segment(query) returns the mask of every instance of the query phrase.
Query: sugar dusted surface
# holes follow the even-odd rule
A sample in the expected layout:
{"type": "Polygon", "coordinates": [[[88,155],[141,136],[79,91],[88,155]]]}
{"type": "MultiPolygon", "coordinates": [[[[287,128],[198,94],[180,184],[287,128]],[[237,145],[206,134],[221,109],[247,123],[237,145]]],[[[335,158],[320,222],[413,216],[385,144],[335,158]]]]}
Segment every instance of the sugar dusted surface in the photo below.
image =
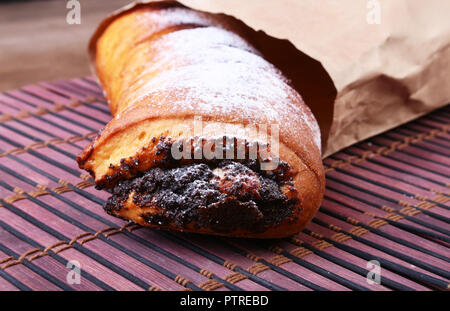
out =
{"type": "Polygon", "coordinates": [[[153,108],[177,111],[194,111],[198,114],[240,116],[252,123],[262,119],[271,124],[282,122],[284,127],[291,131],[302,132],[306,130],[310,132],[315,144],[320,148],[320,131],[316,121],[305,112],[310,109],[304,105],[299,94],[289,86],[288,82],[276,68],[259,55],[260,54],[244,40],[234,33],[218,27],[200,27],[180,30],[169,33],[154,41],[141,43],[147,45],[148,52],[152,55],[145,67],[125,91],[121,101],[127,104],[125,109],[129,109],[136,105],[140,105],[148,98],[158,98],[158,101],[148,101],[153,108]],[[165,104],[170,102],[170,108],[165,104]]]}

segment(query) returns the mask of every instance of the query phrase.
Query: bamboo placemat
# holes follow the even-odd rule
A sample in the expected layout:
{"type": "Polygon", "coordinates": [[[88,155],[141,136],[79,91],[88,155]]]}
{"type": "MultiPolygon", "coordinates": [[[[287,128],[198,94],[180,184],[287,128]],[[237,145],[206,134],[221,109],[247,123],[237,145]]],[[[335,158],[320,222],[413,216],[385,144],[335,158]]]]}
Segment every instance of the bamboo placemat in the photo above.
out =
{"type": "Polygon", "coordinates": [[[0,95],[0,290],[298,290],[413,290],[448,289],[450,277],[450,136],[449,132],[450,110],[448,106],[419,119],[339,152],[324,160],[327,173],[327,189],[322,207],[313,221],[303,232],[291,238],[278,240],[256,240],[234,239],[151,230],[111,217],[103,212],[102,206],[109,193],[95,190],[88,175],[79,170],[74,158],[111,117],[100,88],[91,77],[26,86],[0,95]],[[66,280],[69,270],[66,265],[75,260],[81,264],[81,284],[69,284],[66,280]],[[381,284],[367,282],[371,259],[378,261],[381,267],[381,284]]]}

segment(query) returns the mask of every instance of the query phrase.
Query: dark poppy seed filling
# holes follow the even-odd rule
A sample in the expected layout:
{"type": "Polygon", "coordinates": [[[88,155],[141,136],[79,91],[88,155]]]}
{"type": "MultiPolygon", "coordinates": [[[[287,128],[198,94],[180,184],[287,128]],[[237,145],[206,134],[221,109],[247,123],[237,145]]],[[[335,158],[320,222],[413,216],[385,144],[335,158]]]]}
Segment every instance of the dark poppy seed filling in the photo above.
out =
{"type": "Polygon", "coordinates": [[[112,194],[105,205],[105,209],[109,214],[116,215],[118,211],[125,208],[131,194],[133,203],[141,209],[141,215],[148,223],[162,226],[173,225],[184,228],[191,224],[196,228],[209,228],[216,232],[225,233],[240,229],[255,232],[262,232],[273,226],[278,225],[287,220],[296,221],[292,217],[295,208],[300,208],[299,202],[294,194],[296,191],[286,173],[289,168],[287,163],[283,163],[280,170],[272,171],[260,171],[256,161],[237,162],[229,160],[216,160],[205,163],[193,163],[178,167],[165,169],[157,168],[150,169],[141,176],[126,180],[119,181],[113,189],[112,194]]]}

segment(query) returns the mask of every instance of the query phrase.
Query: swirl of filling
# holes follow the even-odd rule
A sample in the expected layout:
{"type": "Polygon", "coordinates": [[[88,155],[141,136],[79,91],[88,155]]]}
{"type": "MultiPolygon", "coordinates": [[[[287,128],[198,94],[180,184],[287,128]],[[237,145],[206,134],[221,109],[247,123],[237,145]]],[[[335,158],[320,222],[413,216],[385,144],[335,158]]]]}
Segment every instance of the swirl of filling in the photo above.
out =
{"type": "Polygon", "coordinates": [[[293,186],[287,173],[289,167],[287,163],[282,163],[277,171],[261,171],[256,161],[248,160],[240,162],[229,160],[214,160],[204,163],[192,163],[178,167],[164,168],[155,167],[147,171],[140,176],[130,179],[120,180],[112,190],[112,195],[108,200],[104,209],[111,215],[127,218],[125,214],[129,211],[138,209],[138,215],[149,224],[160,226],[175,226],[181,228],[210,228],[214,231],[222,233],[232,232],[237,229],[249,230],[253,232],[264,232],[268,227],[280,224],[287,219],[291,218],[295,208],[300,208],[300,203],[296,197],[296,190],[293,186]]]}

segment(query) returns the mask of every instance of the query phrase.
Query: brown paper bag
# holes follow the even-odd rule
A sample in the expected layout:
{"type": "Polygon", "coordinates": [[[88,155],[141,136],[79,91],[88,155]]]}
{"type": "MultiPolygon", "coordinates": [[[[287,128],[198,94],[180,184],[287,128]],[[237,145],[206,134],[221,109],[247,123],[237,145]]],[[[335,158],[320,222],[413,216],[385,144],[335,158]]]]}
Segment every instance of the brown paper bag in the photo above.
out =
{"type": "MultiPolygon", "coordinates": [[[[216,13],[225,13],[245,22],[256,46],[267,58],[285,73],[310,107],[318,121],[322,132],[323,156],[329,155],[347,146],[406,122],[450,102],[450,17],[450,1],[433,0],[278,0],[180,0],[179,2],[191,8],[216,13]]],[[[118,15],[139,4],[133,3],[116,12],[103,21],[91,39],[90,52],[93,62],[95,42],[102,30],[118,15]]]]}

